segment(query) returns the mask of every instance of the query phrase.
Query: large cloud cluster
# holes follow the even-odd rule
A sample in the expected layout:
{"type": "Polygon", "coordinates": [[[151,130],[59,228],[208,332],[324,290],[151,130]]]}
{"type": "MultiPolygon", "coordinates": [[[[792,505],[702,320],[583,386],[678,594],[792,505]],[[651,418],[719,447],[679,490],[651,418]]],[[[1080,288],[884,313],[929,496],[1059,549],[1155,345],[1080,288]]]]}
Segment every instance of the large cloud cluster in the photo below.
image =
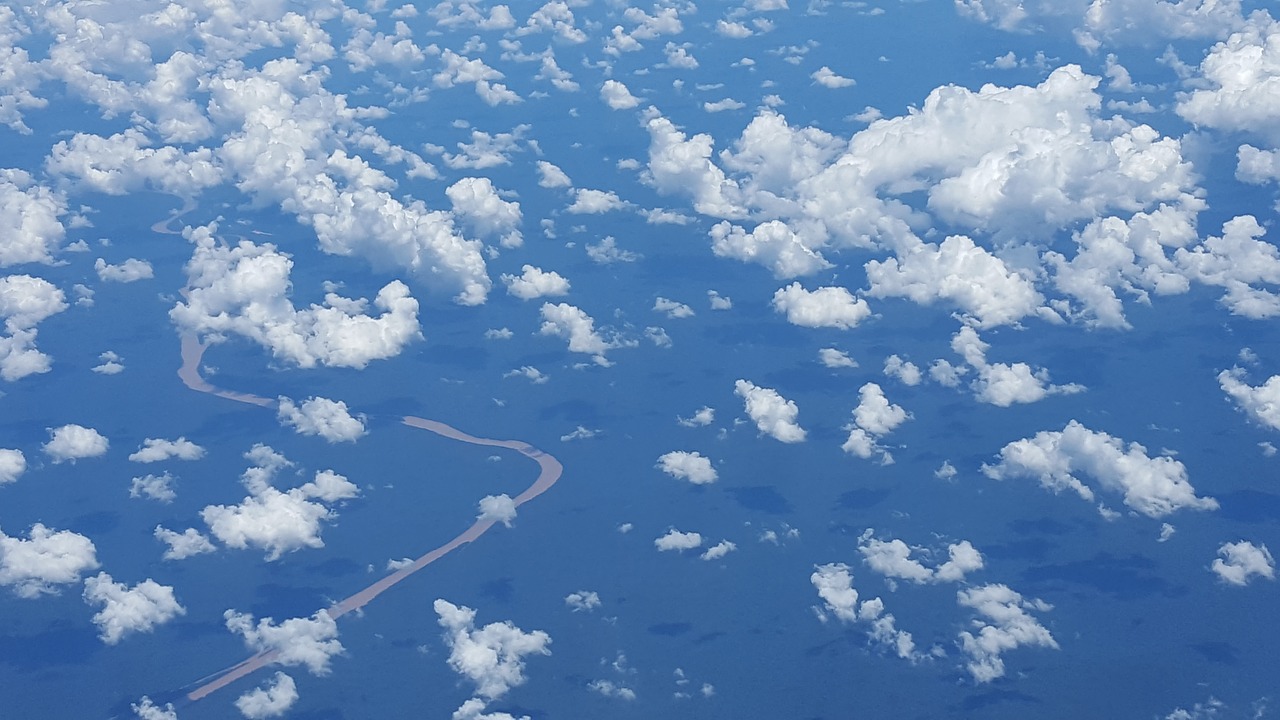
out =
{"type": "Polygon", "coordinates": [[[4,323],[4,334],[0,336],[0,377],[8,381],[14,381],[33,374],[48,372],[52,365],[52,358],[36,349],[37,325],[43,320],[68,308],[63,291],[46,280],[28,275],[0,276],[0,318],[4,323]]]}
{"type": "Polygon", "coordinates": [[[961,632],[960,637],[963,651],[968,658],[967,668],[977,682],[989,682],[1003,676],[1005,672],[1003,653],[1022,646],[1041,647],[1057,649],[1058,645],[1051,633],[1030,614],[1029,610],[1048,611],[1052,607],[1042,601],[1024,598],[1021,594],[1002,584],[990,584],[957,591],[959,605],[972,609],[978,617],[972,621],[975,632],[961,632]]]}
{"type": "Polygon", "coordinates": [[[257,245],[245,240],[232,247],[218,244],[205,227],[189,233],[195,241],[195,252],[187,267],[189,282],[186,299],[171,310],[170,317],[182,329],[216,339],[231,332],[259,343],[279,359],[305,368],[320,365],[362,368],[371,361],[396,356],[409,343],[421,337],[417,316],[418,304],[404,284],[394,280],[379,291],[373,304],[384,312],[378,316],[367,315],[367,301],[343,298],[334,293],[327,293],[324,303],[299,310],[289,301],[291,259],[271,245],[257,245]]]}
{"type": "Polygon", "coordinates": [[[1055,492],[1071,490],[1087,501],[1095,501],[1095,491],[1078,477],[1078,473],[1094,480],[1105,490],[1122,494],[1124,503],[1133,510],[1152,518],[1162,518],[1181,509],[1212,510],[1219,506],[1213,498],[1197,496],[1182,463],[1170,457],[1149,457],[1144,447],[1101,432],[1093,431],[1073,420],[1060,431],[1041,431],[1034,436],[1010,443],[1000,450],[1000,462],[982,467],[983,474],[997,480],[1021,478],[1035,479],[1044,487],[1055,492]]]}

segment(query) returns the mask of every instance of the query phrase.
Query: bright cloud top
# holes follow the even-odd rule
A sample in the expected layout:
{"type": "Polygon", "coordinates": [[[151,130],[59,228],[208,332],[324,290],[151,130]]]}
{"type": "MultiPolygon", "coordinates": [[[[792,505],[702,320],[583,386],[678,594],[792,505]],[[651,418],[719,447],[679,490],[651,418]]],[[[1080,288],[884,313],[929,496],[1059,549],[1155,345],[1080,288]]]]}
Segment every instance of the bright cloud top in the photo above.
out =
{"type": "Polygon", "coordinates": [[[447,662],[454,670],[475,684],[478,696],[491,700],[501,697],[510,689],[525,683],[525,656],[538,654],[549,655],[550,635],[540,630],[525,632],[508,622],[491,623],[480,628],[475,627],[476,610],[437,599],[433,607],[438,616],[440,625],[446,630],[445,641],[451,651],[447,662]]]}
{"type": "Polygon", "coordinates": [[[0,531],[0,585],[10,587],[18,597],[32,598],[57,592],[57,586],[80,582],[81,574],[99,567],[93,542],[85,536],[66,530],[54,530],[36,522],[31,528],[27,539],[9,536],[0,531]]]}
{"type": "Polygon", "coordinates": [[[1214,560],[1210,568],[1223,582],[1231,585],[1242,586],[1249,584],[1254,578],[1275,580],[1275,561],[1265,544],[1256,545],[1244,540],[1234,543],[1224,543],[1218,550],[1219,557],[1214,560]]]}
{"type": "Polygon", "coordinates": [[[75,424],[70,424],[49,429],[51,439],[41,447],[55,464],[68,461],[74,463],[76,460],[101,456],[107,452],[109,445],[108,439],[94,429],[75,424]]]}
{"type": "Polygon", "coordinates": [[[745,412],[755,423],[760,433],[768,435],[781,442],[794,443],[805,441],[806,431],[797,424],[798,408],[794,401],[787,400],[774,389],[757,386],[749,381],[740,379],[735,382],[735,393],[743,399],[745,412]]]}
{"type": "Polygon", "coordinates": [[[331,443],[344,442],[354,442],[366,433],[364,417],[351,415],[345,402],[332,400],[321,397],[311,397],[297,405],[289,398],[281,396],[278,402],[278,419],[283,425],[294,428],[299,434],[319,436],[331,443]]]}
{"type": "Polygon", "coordinates": [[[98,626],[101,640],[108,645],[115,645],[128,635],[140,632],[150,632],[157,626],[168,622],[178,616],[185,614],[186,610],[176,599],[173,588],[148,579],[132,587],[114,581],[110,575],[104,572],[86,579],[84,583],[84,599],[90,604],[103,606],[93,618],[93,622],[98,626]]]}
{"type": "Polygon", "coordinates": [[[659,457],[657,467],[664,472],[678,479],[682,479],[696,485],[710,484],[717,480],[718,475],[710,459],[697,452],[681,451],[671,451],[659,457]]]}

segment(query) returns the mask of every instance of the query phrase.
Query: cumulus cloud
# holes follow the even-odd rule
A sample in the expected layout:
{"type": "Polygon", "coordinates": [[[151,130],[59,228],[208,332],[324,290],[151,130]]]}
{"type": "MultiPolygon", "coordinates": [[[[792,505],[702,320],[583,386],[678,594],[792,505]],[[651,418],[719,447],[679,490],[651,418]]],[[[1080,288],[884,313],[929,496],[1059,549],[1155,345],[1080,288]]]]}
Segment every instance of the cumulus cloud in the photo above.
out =
{"type": "Polygon", "coordinates": [[[110,574],[103,572],[84,581],[84,598],[90,605],[101,605],[102,609],[93,616],[93,623],[98,626],[101,640],[108,645],[115,645],[127,635],[139,632],[150,632],[158,625],[164,624],[186,612],[185,608],[177,601],[172,587],[158,584],[149,578],[131,588],[123,583],[114,582],[110,574]]]}
{"type": "Polygon", "coordinates": [[[256,245],[246,240],[233,247],[218,245],[203,228],[193,233],[197,246],[188,266],[188,296],[170,311],[170,318],[181,328],[215,341],[229,334],[238,334],[267,348],[276,358],[308,369],[317,365],[362,368],[373,360],[389,358],[399,354],[407,344],[421,337],[417,315],[418,304],[404,284],[395,280],[381,289],[372,304],[384,312],[377,317],[366,314],[368,303],[327,292],[324,303],[298,311],[289,300],[291,259],[270,245],[256,245]]]}
{"type": "Polygon", "coordinates": [[[868,460],[873,454],[880,453],[882,464],[891,464],[893,460],[892,455],[878,444],[877,440],[911,418],[910,414],[900,406],[890,403],[884,394],[882,389],[877,383],[866,383],[859,390],[859,403],[853,411],[853,425],[850,429],[850,435],[842,446],[843,451],[868,460]]]}
{"type": "Polygon", "coordinates": [[[810,75],[811,79],[817,84],[830,89],[837,89],[850,87],[856,84],[853,79],[841,76],[836,73],[830,68],[824,65],[818,70],[814,72],[810,75]]]}
{"type": "Polygon", "coordinates": [[[42,450],[56,463],[67,461],[74,462],[81,459],[101,456],[107,452],[109,445],[108,439],[95,430],[75,424],[69,424],[56,428],[49,428],[51,439],[42,446],[42,450]]]}
{"type": "Polygon", "coordinates": [[[27,465],[24,453],[20,450],[0,448],[0,485],[14,482],[25,472],[27,465]]]}
{"type": "Polygon", "coordinates": [[[884,372],[886,376],[893,377],[897,379],[907,386],[919,385],[923,378],[920,369],[913,363],[903,359],[896,355],[891,355],[886,358],[884,365],[884,372]]]}
{"type": "Polygon", "coordinates": [[[1266,427],[1280,431],[1280,375],[1271,377],[1258,387],[1251,386],[1245,381],[1246,373],[1239,367],[1220,372],[1217,379],[1223,391],[1234,401],[1238,408],[1253,420],[1266,427]]]}
{"type": "Polygon", "coordinates": [[[0,336],[0,377],[8,381],[15,381],[33,374],[48,372],[52,365],[52,358],[36,349],[37,325],[43,320],[66,309],[65,295],[62,291],[44,279],[26,275],[0,276],[0,317],[4,322],[4,334],[0,336]]]}
{"type": "Polygon", "coordinates": [[[914,660],[917,656],[913,637],[909,632],[897,629],[895,616],[884,612],[884,604],[879,597],[859,602],[859,593],[853,586],[853,578],[849,567],[841,562],[816,566],[810,579],[823,603],[823,608],[818,611],[820,619],[826,622],[828,612],[844,623],[860,623],[868,625],[868,633],[873,641],[893,651],[900,658],[914,660]]]}
{"type": "Polygon", "coordinates": [[[94,372],[105,375],[114,375],[123,372],[125,368],[124,364],[121,362],[123,358],[113,351],[105,351],[99,355],[100,364],[90,369],[94,372]]]}
{"type": "MultiPolygon", "coordinates": [[[[5,170],[0,172],[0,234],[7,239],[0,248],[0,268],[27,263],[51,264],[65,236],[65,230],[59,218],[67,212],[66,200],[63,195],[38,184],[27,174],[21,171],[5,170]]],[[[0,96],[0,109],[5,104],[0,96]]]]}
{"type": "Polygon", "coordinates": [[[509,527],[516,516],[517,510],[514,500],[505,494],[486,496],[479,501],[480,514],[476,518],[481,521],[488,521],[502,524],[509,527]]]}
{"type": "Polygon", "coordinates": [[[31,528],[27,539],[9,536],[0,531],[0,585],[10,587],[17,596],[24,598],[35,598],[42,594],[56,594],[57,586],[79,582],[82,574],[99,566],[96,556],[96,548],[88,537],[66,530],[54,530],[36,522],[31,528]]]}
{"type": "Polygon", "coordinates": [[[1224,543],[1218,550],[1219,557],[1212,562],[1211,569],[1224,583],[1240,586],[1247,585],[1254,577],[1275,580],[1275,561],[1265,544],[1256,545],[1244,540],[1234,543],[1224,543]]]}
{"type": "Polygon", "coordinates": [[[228,630],[243,639],[247,648],[256,653],[273,653],[272,663],[284,666],[304,666],[314,675],[327,675],[331,658],[344,652],[341,642],[337,639],[338,633],[336,622],[323,609],[308,618],[290,618],[278,624],[270,617],[260,619],[255,623],[253,615],[229,609],[224,614],[225,624],[228,630]]]}
{"type": "Polygon", "coordinates": [[[296,684],[292,677],[278,670],[268,685],[250,690],[236,699],[235,705],[244,717],[255,720],[283,715],[294,703],[298,698],[296,684]]]}
{"type": "Polygon", "coordinates": [[[446,195],[452,203],[454,213],[479,237],[498,237],[502,246],[510,248],[519,247],[523,241],[520,226],[522,215],[519,203],[503,199],[488,178],[469,177],[461,179],[446,189],[446,195]]]}
{"type": "Polygon", "coordinates": [[[190,461],[201,459],[205,454],[205,449],[183,437],[179,437],[175,440],[168,440],[161,438],[147,438],[139,449],[127,457],[131,461],[141,463],[151,463],[174,459],[190,461]]]}
{"type": "Polygon", "coordinates": [[[854,360],[845,352],[835,348],[823,348],[819,350],[819,361],[825,366],[829,368],[853,368],[858,367],[858,363],[854,360]]]}
{"type": "Polygon", "coordinates": [[[582,590],[571,593],[565,597],[565,604],[571,608],[573,612],[590,611],[600,607],[601,603],[598,593],[591,591],[582,590]]]}
{"type": "Polygon", "coordinates": [[[539,186],[546,188],[572,187],[572,182],[562,169],[555,165],[547,161],[539,160],[537,166],[539,173],[539,186]]]}
{"type": "Polygon", "coordinates": [[[433,606],[445,631],[444,639],[450,650],[448,662],[453,669],[475,684],[477,695],[488,700],[499,698],[512,688],[525,683],[525,656],[537,654],[549,655],[550,635],[540,630],[525,632],[510,622],[491,623],[480,628],[475,627],[476,611],[468,607],[454,605],[442,599],[437,599],[433,606]]]}
{"type": "Polygon", "coordinates": [[[143,696],[138,703],[131,704],[131,708],[139,720],[179,720],[172,703],[166,703],[162,706],[156,705],[148,696],[143,696]]]}
{"type": "Polygon", "coordinates": [[[993,465],[983,464],[982,472],[995,480],[1023,478],[1035,479],[1044,487],[1054,492],[1071,489],[1086,501],[1095,501],[1095,491],[1075,474],[1080,474],[1097,482],[1101,489],[1122,494],[1124,503],[1133,510],[1152,518],[1161,518],[1182,509],[1213,510],[1219,506],[1213,498],[1197,496],[1182,463],[1170,457],[1149,457],[1144,447],[1137,443],[1129,443],[1105,433],[1090,430],[1072,419],[1061,431],[1042,431],[1031,437],[1007,444],[1000,452],[1000,461],[993,465]]]}
{"type": "Polygon", "coordinates": [[[174,479],[172,475],[166,472],[160,475],[149,474],[132,478],[130,488],[130,498],[148,498],[164,503],[171,503],[177,496],[172,486],[174,479]]]}
{"type": "Polygon", "coordinates": [[[635,107],[639,104],[640,100],[634,96],[622,82],[610,79],[605,81],[600,90],[600,96],[607,106],[614,110],[630,109],[635,107]]]}
{"type": "Polygon", "coordinates": [[[100,280],[107,282],[129,283],[154,277],[153,269],[150,263],[144,260],[131,258],[118,265],[107,264],[104,259],[100,258],[95,261],[94,268],[100,280]]]}
{"type": "Polygon", "coordinates": [[[584,311],[572,305],[561,303],[556,304],[544,303],[540,312],[543,320],[539,334],[559,337],[568,341],[568,351],[594,355],[601,358],[607,350],[620,346],[617,341],[607,341],[595,330],[594,319],[584,311]]]}
{"type": "Polygon", "coordinates": [[[757,386],[749,381],[740,379],[735,382],[735,394],[743,399],[745,412],[755,423],[760,433],[769,435],[780,442],[789,443],[803,442],[807,432],[797,424],[798,408],[794,401],[785,399],[774,389],[757,386]]]}
{"type": "Polygon", "coordinates": [[[627,203],[621,200],[614,192],[593,189],[579,188],[574,191],[574,201],[566,208],[566,212],[573,214],[601,214],[626,207],[627,203]]]}
{"type": "Polygon", "coordinates": [[[708,406],[703,406],[689,418],[677,417],[677,422],[681,425],[687,427],[703,427],[709,425],[714,421],[715,413],[714,409],[708,406]]]}
{"type": "Polygon", "coordinates": [[[187,528],[182,534],[157,525],[153,534],[155,538],[168,546],[163,555],[164,560],[179,560],[196,555],[215,552],[216,548],[205,535],[193,528],[187,528]]]}
{"type": "Polygon", "coordinates": [[[656,312],[661,312],[673,319],[679,319],[691,317],[696,313],[689,305],[659,296],[655,301],[652,309],[656,312]]]}
{"type": "Polygon", "coordinates": [[[709,484],[715,482],[718,476],[717,472],[711,463],[710,459],[697,452],[677,451],[671,451],[659,457],[657,467],[664,472],[676,478],[685,480],[696,485],[709,484]]]}
{"type": "MultiPolygon", "coordinates": [[[[1233,35],[1211,48],[1199,66],[1205,86],[1181,96],[1177,106],[1178,115],[1198,125],[1226,130],[1251,132],[1267,139],[1275,146],[1280,146],[1280,133],[1275,123],[1280,116],[1280,102],[1271,88],[1280,74],[1280,69],[1275,60],[1275,43],[1280,34],[1280,23],[1264,11],[1250,16],[1233,35]]],[[[1236,6],[1235,11],[1239,13],[1238,3],[1225,3],[1236,6]]]]}
{"type": "Polygon", "coordinates": [[[990,682],[1005,675],[1004,653],[1022,646],[1058,649],[1058,645],[1051,633],[1030,614],[1027,610],[1050,611],[1053,607],[1041,601],[1024,599],[1022,595],[1002,584],[989,584],[958,591],[957,598],[960,605],[971,609],[979,616],[971,622],[976,632],[963,631],[959,634],[962,650],[968,659],[967,668],[973,678],[980,683],[990,682]]]}
{"type": "Polygon", "coordinates": [[[918,551],[927,557],[932,554],[928,549],[911,547],[899,539],[881,540],[873,536],[873,530],[867,530],[859,539],[859,550],[868,566],[885,577],[895,580],[904,580],[917,584],[952,582],[962,582],[968,573],[983,569],[985,562],[980,552],[967,540],[949,544],[947,548],[947,559],[931,568],[911,556],[918,551]]]}
{"type": "Polygon", "coordinates": [[[681,552],[700,547],[703,543],[703,538],[698,532],[683,532],[672,528],[666,534],[654,540],[654,545],[660,551],[674,551],[681,552]]]}
{"type": "Polygon", "coordinates": [[[811,328],[830,327],[845,330],[855,327],[871,313],[866,301],[853,296],[845,287],[821,287],[813,291],[806,290],[797,282],[775,291],[772,303],[775,311],[786,314],[787,320],[793,324],[811,328]]]}
{"type": "Polygon", "coordinates": [[[321,397],[311,397],[297,405],[289,398],[283,396],[279,398],[277,416],[282,425],[293,428],[301,435],[318,435],[330,443],[343,442],[354,442],[366,433],[365,419],[363,415],[357,416],[351,415],[345,402],[332,400],[321,397]]]}
{"type": "Polygon", "coordinates": [[[737,549],[737,544],[727,540],[722,540],[721,542],[709,548],[700,555],[700,559],[704,561],[712,561],[721,559],[737,549]]]}
{"type": "MultiPolygon", "coordinates": [[[[980,339],[973,327],[965,326],[952,339],[951,346],[977,374],[970,384],[975,398],[982,402],[1002,407],[1018,404],[1036,402],[1052,394],[1072,394],[1084,391],[1084,387],[1077,384],[1056,385],[1051,383],[1048,371],[1042,368],[1034,369],[1026,363],[990,363],[985,356],[990,345],[980,339]]],[[[937,371],[932,373],[936,379],[944,385],[958,385],[960,372],[948,365],[941,366],[935,365],[937,371]]]]}
{"type": "Polygon", "coordinates": [[[501,275],[501,280],[507,287],[508,293],[523,300],[530,300],[543,297],[560,296],[568,294],[570,287],[569,281],[554,271],[546,271],[526,263],[522,268],[522,274],[518,276],[507,274],[501,275]]]}

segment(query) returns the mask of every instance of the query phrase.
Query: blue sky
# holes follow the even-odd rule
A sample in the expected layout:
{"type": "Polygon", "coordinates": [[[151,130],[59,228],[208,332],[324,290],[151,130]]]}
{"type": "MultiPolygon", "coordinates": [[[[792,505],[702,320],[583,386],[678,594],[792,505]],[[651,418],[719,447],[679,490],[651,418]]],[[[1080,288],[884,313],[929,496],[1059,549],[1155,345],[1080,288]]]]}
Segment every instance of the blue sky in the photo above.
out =
{"type": "Polygon", "coordinates": [[[485,4],[448,0],[440,4],[62,2],[0,9],[0,653],[3,717],[268,718],[844,717],[1253,718],[1274,714],[1276,459],[1280,414],[1280,254],[1274,242],[1280,162],[1280,22],[1262,2],[1200,0],[664,3],[572,2],[485,4]],[[559,459],[565,471],[545,493],[517,505],[539,468],[514,449],[455,441],[403,423],[405,415],[436,420],[476,437],[527,442],[559,459]],[[336,621],[325,610],[475,524],[491,529],[336,621]],[[262,652],[270,665],[204,696],[202,679],[262,652]],[[204,345],[198,381],[178,378],[183,341],[204,345]]]}

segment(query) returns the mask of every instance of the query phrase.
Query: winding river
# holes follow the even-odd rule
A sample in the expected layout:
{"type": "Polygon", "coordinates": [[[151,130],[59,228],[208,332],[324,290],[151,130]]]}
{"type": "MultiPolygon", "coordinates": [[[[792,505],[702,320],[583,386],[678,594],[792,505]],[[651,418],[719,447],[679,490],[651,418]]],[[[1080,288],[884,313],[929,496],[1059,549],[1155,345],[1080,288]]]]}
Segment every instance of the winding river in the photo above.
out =
{"type": "MultiPolygon", "coordinates": [[[[473,436],[441,422],[407,415],[402,420],[404,425],[429,431],[453,440],[472,444],[512,449],[537,463],[540,471],[533,483],[513,500],[518,507],[544,493],[561,477],[563,467],[557,459],[525,442],[514,440],[498,440],[473,436]]],[[[482,518],[452,539],[359,591],[323,610],[334,619],[361,608],[398,583],[455,550],[479,538],[495,524],[495,520],[482,518]]],[[[191,333],[182,336],[182,365],[177,374],[188,388],[238,402],[266,408],[276,407],[276,400],[256,395],[217,388],[200,375],[200,363],[207,345],[201,342],[191,333]]],[[[250,657],[237,664],[206,677],[185,693],[187,701],[197,701],[243,677],[271,664],[275,659],[274,651],[266,651],[250,657]]]]}

